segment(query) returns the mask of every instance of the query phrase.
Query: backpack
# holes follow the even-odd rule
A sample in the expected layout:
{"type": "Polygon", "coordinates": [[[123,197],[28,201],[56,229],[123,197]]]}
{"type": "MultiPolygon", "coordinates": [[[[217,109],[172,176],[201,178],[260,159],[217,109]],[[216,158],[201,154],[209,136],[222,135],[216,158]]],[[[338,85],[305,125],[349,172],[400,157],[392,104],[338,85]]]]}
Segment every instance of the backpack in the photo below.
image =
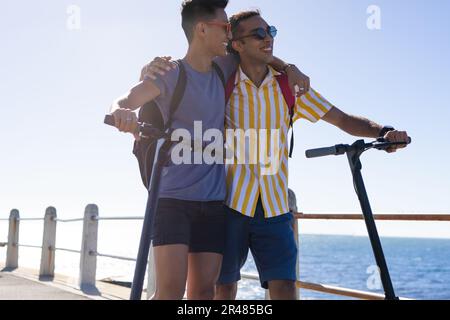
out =
{"type": "MultiPolygon", "coordinates": [[[[294,138],[293,121],[295,109],[295,105],[296,101],[291,89],[290,90],[288,78],[286,74],[281,74],[275,77],[280,87],[283,96],[289,108],[289,114],[290,118],[289,129],[292,129],[290,144],[289,158],[292,158],[292,156],[294,145],[294,138]]],[[[229,79],[226,85],[225,94],[226,92],[226,104],[228,104],[230,98],[235,88],[235,82],[237,70],[229,79]]]]}
{"type": "MultiPolygon", "coordinates": [[[[159,108],[154,100],[141,107],[138,116],[138,121],[149,125],[163,132],[167,132],[167,130],[171,128],[173,120],[173,116],[179,107],[186,88],[187,80],[186,70],[181,60],[176,61],[179,68],[179,73],[178,78],[170,104],[170,109],[168,122],[164,124],[164,120],[159,108]]],[[[155,158],[158,144],[158,137],[143,137],[138,141],[134,141],[133,153],[137,158],[142,181],[147,190],[149,189],[156,157],[155,158]]],[[[213,63],[213,68],[218,75],[224,87],[225,87],[225,81],[223,72],[217,64],[213,63]]]]}

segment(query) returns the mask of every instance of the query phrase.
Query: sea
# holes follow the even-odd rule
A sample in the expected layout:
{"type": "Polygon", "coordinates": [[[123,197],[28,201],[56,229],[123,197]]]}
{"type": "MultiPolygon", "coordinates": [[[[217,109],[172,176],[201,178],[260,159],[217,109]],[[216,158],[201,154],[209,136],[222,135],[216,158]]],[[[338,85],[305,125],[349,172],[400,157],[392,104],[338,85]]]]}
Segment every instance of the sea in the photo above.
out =
{"type": "MultiPolygon", "coordinates": [[[[360,236],[299,234],[299,279],[302,281],[376,293],[383,293],[378,271],[368,236],[360,236]]],[[[381,237],[382,244],[395,292],[399,297],[424,300],[450,300],[450,239],[404,238],[381,237]]],[[[97,253],[136,258],[140,234],[140,224],[135,221],[100,221],[97,253]]],[[[125,282],[131,282],[135,266],[134,262],[98,257],[97,266],[97,279],[112,279],[125,282]]],[[[56,247],[77,250],[81,247],[81,233],[82,223],[58,224],[57,232],[56,247]]],[[[77,277],[79,272],[79,254],[57,250],[55,268],[56,273],[77,277]]],[[[42,245],[42,222],[22,221],[20,227],[19,243],[27,245],[42,245]]],[[[265,298],[265,290],[261,288],[259,281],[244,279],[239,282],[238,299],[253,300],[260,300],[265,298]]],[[[40,264],[40,249],[20,247],[19,256],[19,266],[38,269],[40,264]]],[[[301,289],[300,298],[306,300],[329,300],[350,299],[334,295],[320,293],[301,289]]],[[[242,271],[246,273],[257,274],[255,263],[250,253],[248,260],[242,271]]],[[[7,222],[0,222],[0,242],[7,242],[7,222]]],[[[0,247],[0,261],[4,262],[6,258],[6,248],[0,247]]]]}

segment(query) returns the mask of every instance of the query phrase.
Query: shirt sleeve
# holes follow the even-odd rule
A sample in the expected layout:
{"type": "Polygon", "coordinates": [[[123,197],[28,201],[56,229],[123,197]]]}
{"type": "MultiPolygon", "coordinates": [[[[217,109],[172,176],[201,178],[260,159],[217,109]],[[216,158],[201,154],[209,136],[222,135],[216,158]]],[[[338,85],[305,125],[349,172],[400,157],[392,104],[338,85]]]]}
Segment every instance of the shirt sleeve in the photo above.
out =
{"type": "Polygon", "coordinates": [[[220,57],[216,57],[213,61],[221,68],[223,73],[224,73],[225,81],[229,81],[228,80],[231,76],[238,68],[239,62],[238,58],[234,55],[233,54],[229,54],[226,56],[220,57]]]}
{"type": "Polygon", "coordinates": [[[179,67],[177,65],[177,67],[166,72],[164,75],[156,74],[156,79],[154,80],[147,76],[144,77],[144,81],[151,81],[157,86],[160,91],[160,98],[164,99],[170,96],[170,98],[173,94],[178,78],[179,71],[179,67]]]}
{"type": "Polygon", "coordinates": [[[147,76],[144,77],[144,81],[150,81],[160,90],[160,94],[155,100],[155,102],[159,108],[162,115],[165,123],[167,123],[169,116],[170,110],[170,106],[179,75],[179,67],[177,66],[176,68],[166,72],[164,75],[157,74],[155,80],[154,80],[147,76]]]}
{"type": "Polygon", "coordinates": [[[297,98],[296,103],[294,115],[294,122],[302,118],[307,120],[313,123],[315,123],[324,117],[334,106],[319,94],[318,92],[311,88],[310,91],[299,98],[297,98]]]}

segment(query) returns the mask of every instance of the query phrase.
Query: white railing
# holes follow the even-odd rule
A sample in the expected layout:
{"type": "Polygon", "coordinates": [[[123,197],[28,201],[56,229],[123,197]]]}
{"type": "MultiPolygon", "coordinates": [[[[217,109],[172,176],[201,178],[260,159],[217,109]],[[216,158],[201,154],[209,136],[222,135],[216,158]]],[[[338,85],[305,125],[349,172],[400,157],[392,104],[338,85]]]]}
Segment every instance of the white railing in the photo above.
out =
{"type": "MultiPolygon", "coordinates": [[[[0,243],[0,247],[7,247],[5,270],[13,270],[19,267],[18,261],[20,247],[41,249],[41,257],[39,273],[39,278],[53,278],[55,269],[56,251],[62,251],[71,253],[80,254],[80,266],[78,284],[82,291],[96,292],[96,279],[97,257],[110,258],[125,261],[136,262],[135,258],[121,256],[110,254],[100,253],[97,251],[98,233],[98,221],[120,221],[141,220],[145,217],[99,217],[98,213],[99,211],[97,205],[88,205],[85,210],[84,218],[66,219],[58,219],[55,208],[51,207],[47,208],[44,218],[20,218],[19,210],[12,210],[9,219],[0,219],[0,221],[9,221],[8,243],[0,243]],[[60,248],[56,247],[56,229],[57,223],[72,223],[75,222],[83,222],[82,241],[81,250],[75,250],[67,248],[60,248]],[[18,243],[20,226],[20,222],[27,222],[30,221],[44,221],[43,241],[42,246],[18,243]]],[[[149,298],[154,294],[155,288],[155,278],[152,247],[149,254],[148,268],[147,298],[149,298]]],[[[258,275],[248,274],[242,274],[244,279],[259,280],[258,275]]],[[[268,294],[266,289],[266,298],[268,298],[268,294]]]]}
{"type": "MultiPolygon", "coordinates": [[[[0,247],[7,247],[5,270],[13,270],[18,268],[19,247],[41,249],[41,256],[39,277],[54,278],[56,251],[61,251],[80,254],[80,266],[78,283],[81,290],[91,292],[96,289],[96,279],[97,257],[102,257],[126,261],[137,262],[134,258],[102,253],[97,252],[98,232],[98,221],[144,220],[144,217],[99,217],[97,205],[88,205],[85,210],[83,218],[71,219],[57,219],[56,208],[50,207],[46,210],[44,218],[20,218],[19,210],[12,210],[9,219],[0,219],[0,221],[9,221],[8,242],[4,243],[0,242],[0,247]],[[81,250],[75,250],[67,248],[57,248],[55,244],[57,223],[72,223],[74,222],[83,222],[82,241],[81,250]],[[41,246],[19,243],[19,229],[20,223],[30,221],[44,221],[43,241],[41,246]]],[[[361,299],[384,299],[383,295],[320,284],[297,281],[297,289],[305,289],[325,293],[361,299]]],[[[362,215],[334,214],[312,214],[296,213],[294,226],[297,244],[298,244],[298,220],[348,220],[363,219],[362,215]]],[[[433,215],[429,214],[415,215],[373,215],[376,220],[403,221],[450,221],[450,215],[433,215]]],[[[155,280],[152,248],[149,257],[148,272],[147,299],[153,295],[155,288],[155,280]]],[[[242,278],[259,281],[258,275],[243,273],[242,278]]],[[[295,203],[290,202],[293,213],[297,211],[295,203]]],[[[299,279],[299,264],[297,264],[297,279],[299,279]]],[[[267,291],[265,297],[269,299],[267,291]]]]}

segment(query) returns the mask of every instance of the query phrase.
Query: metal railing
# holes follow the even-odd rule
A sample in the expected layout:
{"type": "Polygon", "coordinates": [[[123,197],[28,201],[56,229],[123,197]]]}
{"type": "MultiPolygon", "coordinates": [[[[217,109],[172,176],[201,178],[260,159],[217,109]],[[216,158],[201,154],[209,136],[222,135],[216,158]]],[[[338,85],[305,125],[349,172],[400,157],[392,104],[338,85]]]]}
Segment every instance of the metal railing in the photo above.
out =
{"type": "MultiPolygon", "coordinates": [[[[18,253],[19,247],[42,249],[39,276],[54,277],[55,261],[55,251],[62,251],[71,253],[80,254],[80,275],[78,282],[80,287],[95,287],[96,275],[96,257],[101,257],[126,261],[136,262],[136,258],[101,253],[97,252],[98,226],[98,221],[112,221],[143,220],[145,217],[99,217],[97,205],[88,205],[85,210],[84,218],[68,219],[57,219],[56,214],[56,209],[52,207],[47,208],[44,218],[20,218],[18,210],[12,210],[9,219],[0,219],[0,221],[9,221],[8,242],[4,243],[0,242],[0,247],[7,247],[6,270],[12,270],[18,268],[18,253]],[[83,222],[83,233],[81,250],[75,250],[67,248],[58,248],[55,245],[57,222],[62,223],[83,222]],[[18,243],[20,222],[43,221],[44,225],[43,241],[42,246],[18,243]]],[[[385,299],[384,295],[321,284],[297,281],[297,289],[304,289],[329,294],[361,299],[378,300],[385,299]]],[[[374,219],[385,221],[445,221],[450,222],[450,215],[446,214],[375,214],[374,219]]],[[[298,220],[364,220],[363,216],[356,214],[315,214],[295,213],[295,233],[298,237],[298,220]]],[[[149,259],[149,278],[147,292],[148,298],[154,291],[154,277],[153,256],[151,252],[149,259]]],[[[258,274],[241,273],[243,279],[259,281],[258,274]]],[[[297,275],[299,280],[299,268],[297,268],[297,275]]]]}

